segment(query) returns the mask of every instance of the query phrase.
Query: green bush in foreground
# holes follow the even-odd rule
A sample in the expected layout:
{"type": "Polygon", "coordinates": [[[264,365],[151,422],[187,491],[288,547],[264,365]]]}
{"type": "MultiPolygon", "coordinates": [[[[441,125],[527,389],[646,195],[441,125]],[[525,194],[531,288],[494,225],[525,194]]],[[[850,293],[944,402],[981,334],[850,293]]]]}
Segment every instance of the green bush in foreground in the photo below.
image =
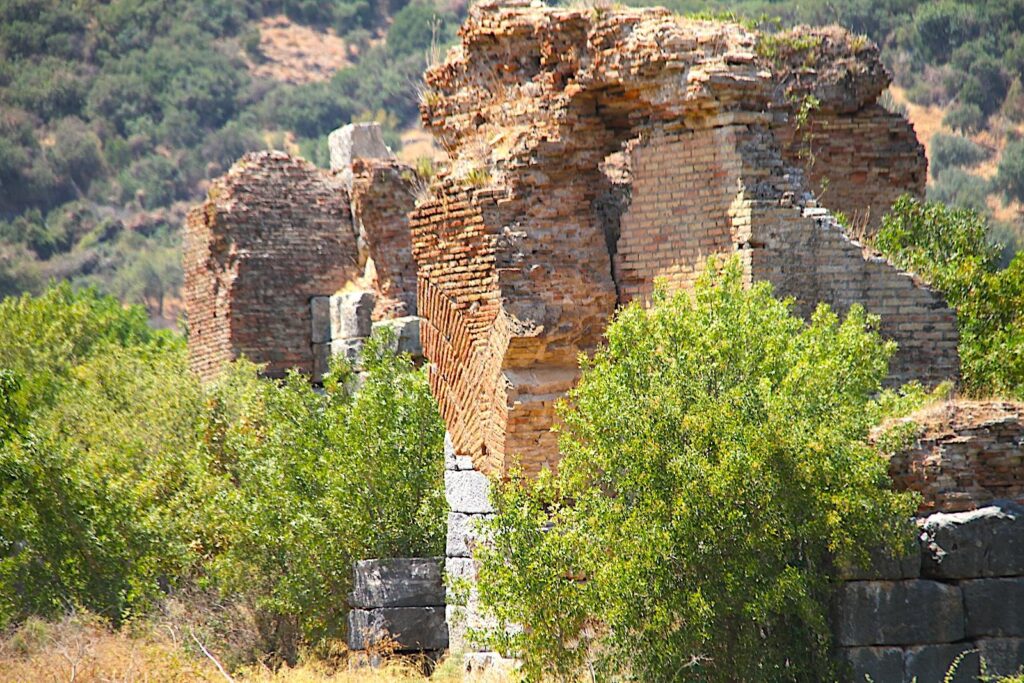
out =
{"type": "Polygon", "coordinates": [[[322,394],[296,373],[282,383],[258,378],[256,365],[239,361],[220,381],[205,387],[189,372],[182,338],[148,329],[141,307],[124,308],[115,299],[61,285],[40,296],[4,300],[0,311],[0,628],[34,615],[52,618],[79,606],[119,623],[150,608],[165,595],[197,588],[219,589],[228,600],[252,609],[261,625],[261,645],[278,657],[294,661],[298,646],[341,634],[353,560],[375,557],[440,554],[444,544],[443,428],[422,370],[387,351],[387,339],[375,338],[367,346],[363,387],[355,394],[352,370],[339,363],[322,394]]]}
{"type": "Polygon", "coordinates": [[[937,202],[920,202],[906,195],[897,201],[886,216],[873,244],[898,267],[917,273],[942,293],[956,310],[960,337],[959,347],[964,389],[970,394],[1024,397],[1024,256],[1016,255],[1005,269],[999,269],[1001,248],[988,240],[989,227],[982,215],[967,209],[951,209],[937,202]]]}
{"type": "Polygon", "coordinates": [[[287,634],[302,635],[308,642],[342,635],[353,562],[367,557],[440,556],[444,549],[446,510],[443,492],[443,427],[423,371],[415,370],[408,358],[394,356],[383,337],[374,337],[364,351],[365,381],[354,396],[351,371],[336,365],[322,395],[312,388],[306,377],[294,373],[281,385],[254,379],[251,367],[239,366],[212,395],[206,442],[236,485],[226,494],[225,507],[230,519],[229,546],[214,562],[217,577],[228,591],[247,597],[272,620],[290,659],[297,642],[287,634]]]}
{"type": "Polygon", "coordinates": [[[521,656],[531,679],[550,674],[566,679],[590,669],[598,676],[623,676],[630,680],[757,681],[832,680],[826,605],[832,560],[862,562],[865,547],[901,547],[915,503],[911,495],[892,493],[883,459],[863,440],[892,395],[878,394],[894,345],[878,337],[875,320],[855,306],[843,322],[822,305],[806,324],[762,282],[745,291],[736,261],[717,273],[712,264],[691,295],[657,296],[649,311],[633,304],[619,313],[607,332],[607,345],[590,360],[582,358],[582,379],[559,410],[564,423],[558,474],[544,473],[533,483],[518,479],[496,486],[496,516],[484,526],[495,542],[480,552],[480,601],[503,624],[520,624],[523,629],[485,634],[493,645],[521,656]]]}

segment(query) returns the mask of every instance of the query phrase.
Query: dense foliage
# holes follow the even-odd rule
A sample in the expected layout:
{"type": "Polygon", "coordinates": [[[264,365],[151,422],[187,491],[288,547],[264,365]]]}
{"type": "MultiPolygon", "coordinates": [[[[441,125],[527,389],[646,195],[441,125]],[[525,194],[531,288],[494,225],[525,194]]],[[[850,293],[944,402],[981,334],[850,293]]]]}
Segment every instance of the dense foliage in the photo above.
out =
{"type": "Polygon", "coordinates": [[[117,621],[147,608],[159,597],[196,585],[217,588],[257,610],[272,627],[268,643],[280,656],[294,656],[298,642],[318,642],[341,632],[352,561],[366,557],[439,554],[443,545],[442,426],[422,372],[387,351],[387,339],[375,339],[368,345],[362,389],[354,395],[355,377],[345,365],[336,365],[323,393],[296,374],[281,384],[258,378],[255,366],[241,361],[216,384],[204,388],[188,370],[182,338],[148,329],[144,312],[88,290],[75,293],[65,284],[34,298],[25,296],[0,302],[0,561],[0,626],[34,615],[53,616],[78,605],[117,621]]]}
{"type": "Polygon", "coordinates": [[[536,482],[514,480],[496,489],[497,516],[484,526],[494,545],[481,549],[480,600],[503,623],[523,626],[490,634],[493,644],[522,656],[528,675],[554,674],[567,681],[584,671],[636,680],[752,681],[831,680],[826,606],[830,562],[837,557],[860,562],[865,548],[881,545],[898,548],[907,540],[906,522],[915,507],[910,496],[891,492],[884,462],[864,439],[882,411],[876,397],[894,347],[874,331],[877,321],[855,307],[843,321],[823,305],[806,324],[762,282],[745,291],[737,262],[700,278],[694,294],[658,295],[649,310],[634,304],[620,312],[607,331],[607,346],[583,363],[582,379],[561,407],[563,456],[555,476],[546,471],[536,482]]]}
{"type": "Polygon", "coordinates": [[[284,144],[286,134],[296,135],[295,145],[317,161],[324,161],[325,133],[352,120],[378,119],[385,123],[390,141],[397,145],[396,130],[416,118],[417,83],[431,45],[442,46],[452,38],[456,17],[429,4],[408,1],[212,0],[127,0],[72,2],[68,0],[0,0],[0,296],[41,290],[50,276],[96,284],[131,301],[146,302],[152,314],[160,314],[165,293],[177,291],[180,267],[146,269],[154,246],[176,248],[182,213],[176,202],[199,199],[203,181],[221,174],[245,151],[284,144]],[[350,46],[352,65],[336,72],[330,81],[296,85],[254,75],[253,67],[263,60],[256,20],[280,12],[301,23],[337,32],[350,46]]]}
{"type": "Polygon", "coordinates": [[[901,197],[884,220],[874,244],[896,265],[919,274],[944,294],[956,310],[960,334],[960,351],[964,389],[976,394],[1024,397],[1024,255],[1018,253],[1004,269],[1000,265],[1000,248],[989,241],[987,224],[983,216],[968,209],[951,209],[937,202],[920,202],[909,197],[901,197]]]}

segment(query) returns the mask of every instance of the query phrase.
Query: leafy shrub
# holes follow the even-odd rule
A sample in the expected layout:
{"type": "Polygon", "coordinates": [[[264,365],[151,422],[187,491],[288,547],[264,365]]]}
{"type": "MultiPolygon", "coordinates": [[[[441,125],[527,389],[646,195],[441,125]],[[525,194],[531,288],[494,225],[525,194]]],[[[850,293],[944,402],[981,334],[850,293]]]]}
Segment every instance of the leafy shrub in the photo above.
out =
{"type": "Polygon", "coordinates": [[[963,132],[977,132],[983,128],[986,120],[985,116],[981,109],[975,104],[971,103],[958,103],[949,109],[943,118],[942,123],[949,128],[963,132]]]}
{"type": "Polygon", "coordinates": [[[118,176],[122,189],[122,201],[127,202],[138,200],[142,207],[149,209],[168,205],[174,201],[186,197],[187,185],[178,165],[166,157],[158,154],[153,154],[134,163],[118,176]]]}
{"type": "Polygon", "coordinates": [[[1017,140],[1006,144],[999,162],[996,184],[1005,194],[1009,198],[1024,202],[1024,140],[1017,140]]]}
{"type": "Polygon", "coordinates": [[[25,296],[0,303],[0,571],[0,627],[33,614],[55,616],[77,605],[117,622],[172,592],[200,585],[218,589],[255,609],[267,630],[265,641],[277,656],[294,660],[299,644],[342,633],[352,561],[369,557],[440,554],[444,541],[442,426],[423,371],[389,352],[389,339],[376,337],[367,346],[362,390],[353,395],[356,379],[344,363],[336,365],[322,394],[296,373],[281,384],[259,378],[254,364],[239,361],[218,383],[204,388],[188,370],[183,339],[149,329],[141,307],[125,308],[115,299],[61,285],[36,298],[25,296]]]}
{"type": "Polygon", "coordinates": [[[952,207],[961,207],[970,209],[982,214],[988,213],[987,197],[990,190],[990,183],[985,179],[957,167],[952,167],[944,171],[933,184],[928,186],[928,198],[945,204],[952,207]]]}
{"type": "Polygon", "coordinates": [[[1007,93],[1008,81],[998,61],[994,58],[983,54],[972,63],[960,87],[959,99],[963,102],[972,104],[978,107],[986,117],[996,111],[1002,103],[1007,93]]]}
{"type": "Polygon", "coordinates": [[[1024,85],[1022,85],[1020,78],[1015,78],[1009,89],[1001,110],[1003,114],[1011,121],[1017,123],[1024,121],[1024,85]]]}
{"type": "Polygon", "coordinates": [[[590,360],[582,357],[583,377],[559,410],[564,423],[558,473],[543,472],[535,483],[518,480],[496,485],[496,517],[483,527],[494,543],[480,552],[479,599],[502,623],[520,624],[522,629],[490,633],[490,642],[523,658],[529,677],[549,673],[567,680],[589,669],[600,678],[622,676],[643,680],[831,680],[827,612],[829,557],[862,559],[864,547],[903,545],[914,503],[909,495],[892,493],[883,461],[864,440],[880,409],[873,401],[894,348],[874,331],[877,321],[856,306],[842,323],[825,305],[806,324],[762,282],[745,291],[737,261],[719,272],[710,271],[698,280],[695,294],[657,295],[651,310],[633,304],[619,313],[607,330],[607,345],[590,360]]]}
{"type": "Polygon", "coordinates": [[[943,170],[953,166],[973,166],[988,158],[989,152],[985,148],[962,136],[937,133],[932,137],[931,146],[931,168],[933,177],[939,177],[943,170]]]}
{"type": "Polygon", "coordinates": [[[927,60],[942,63],[947,62],[955,48],[976,34],[977,24],[974,7],[949,0],[935,3],[921,3],[913,14],[913,32],[918,47],[927,60]]]}
{"type": "MultiPolygon", "coordinates": [[[[444,547],[443,428],[423,371],[414,371],[409,360],[387,352],[388,340],[376,335],[363,352],[367,376],[354,396],[352,372],[343,365],[334,365],[323,394],[317,393],[303,376],[291,375],[282,386],[253,379],[252,369],[242,365],[223,382],[216,392],[206,438],[238,486],[226,503],[231,520],[233,543],[215,565],[228,588],[248,596],[278,623],[280,633],[302,633],[313,641],[341,634],[353,561],[373,557],[440,555],[444,547]]],[[[283,650],[294,650],[284,638],[283,650]]]]}
{"type": "Polygon", "coordinates": [[[393,21],[388,30],[386,42],[388,51],[394,56],[425,55],[432,45],[442,46],[450,40],[450,18],[431,4],[422,2],[412,2],[395,14],[393,21]]]}
{"type": "Polygon", "coordinates": [[[895,203],[890,213],[885,216],[874,245],[895,264],[917,273],[939,290],[956,310],[960,334],[960,352],[964,389],[976,395],[995,395],[1024,396],[1024,256],[1018,254],[1005,269],[1000,270],[1000,247],[989,242],[987,222],[980,214],[967,209],[952,209],[935,202],[920,202],[905,195],[895,203]]]}

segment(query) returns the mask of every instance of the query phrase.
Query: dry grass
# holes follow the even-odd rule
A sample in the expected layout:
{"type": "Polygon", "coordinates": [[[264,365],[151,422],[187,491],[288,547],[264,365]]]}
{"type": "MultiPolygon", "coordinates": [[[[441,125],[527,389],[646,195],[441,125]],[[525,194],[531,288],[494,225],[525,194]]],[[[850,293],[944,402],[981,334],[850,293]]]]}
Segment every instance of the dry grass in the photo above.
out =
{"type": "MultiPolygon", "coordinates": [[[[294,667],[283,666],[275,670],[261,665],[242,667],[228,674],[220,672],[214,660],[219,650],[216,643],[204,643],[212,656],[204,655],[198,644],[187,634],[183,639],[178,629],[164,622],[145,622],[113,632],[101,618],[85,614],[74,614],[56,623],[32,619],[0,640],[0,683],[38,682],[43,683],[227,683],[415,683],[455,683],[465,680],[457,658],[443,660],[429,677],[424,675],[422,662],[414,659],[397,660],[377,669],[348,670],[343,656],[331,661],[302,661],[294,667]]],[[[477,683],[500,683],[508,678],[492,674],[469,679],[477,683]]]]}

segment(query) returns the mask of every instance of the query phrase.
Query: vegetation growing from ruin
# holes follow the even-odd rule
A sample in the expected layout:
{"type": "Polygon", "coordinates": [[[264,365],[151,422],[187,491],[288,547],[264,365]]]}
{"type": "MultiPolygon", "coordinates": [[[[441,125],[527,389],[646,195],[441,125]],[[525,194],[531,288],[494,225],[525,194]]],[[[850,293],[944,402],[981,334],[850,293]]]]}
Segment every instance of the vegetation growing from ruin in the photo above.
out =
{"type": "Polygon", "coordinates": [[[874,245],[897,266],[920,275],[945,295],[951,306],[956,309],[960,336],[959,350],[962,364],[963,386],[969,393],[982,396],[998,395],[1024,398],[1024,256],[1019,253],[1003,268],[1000,261],[1001,247],[990,242],[988,225],[983,215],[968,209],[951,209],[938,202],[921,202],[906,196],[899,199],[884,220],[874,245]]]}
{"type": "Polygon", "coordinates": [[[352,561],[370,557],[441,554],[444,540],[442,426],[422,371],[414,369],[409,358],[391,355],[387,339],[378,336],[367,345],[361,391],[354,395],[355,376],[345,364],[335,365],[322,393],[297,374],[280,383],[258,378],[253,364],[239,361],[213,386],[203,387],[188,370],[183,338],[149,329],[141,307],[122,308],[118,300],[62,285],[35,297],[10,298],[0,303],[0,568],[0,627],[16,624],[31,616],[55,617],[83,608],[119,625],[171,599],[187,602],[193,594],[218,596],[252,617],[258,642],[237,658],[270,656],[294,662],[300,647],[328,642],[342,634],[352,561]]]}
{"type": "Polygon", "coordinates": [[[592,359],[582,358],[582,379],[562,405],[561,460],[556,474],[545,471],[535,483],[516,478],[496,488],[497,515],[484,525],[494,544],[480,549],[480,600],[498,618],[499,628],[484,635],[491,644],[523,658],[526,674],[570,680],[584,672],[601,679],[732,681],[832,680],[826,607],[830,567],[835,558],[863,563],[865,547],[903,547],[915,502],[911,495],[891,492],[884,462],[864,439],[894,396],[879,392],[894,346],[878,337],[877,320],[855,306],[843,321],[823,305],[806,324],[762,282],[744,290],[740,266],[734,261],[720,270],[712,265],[696,286],[695,295],[658,293],[650,310],[634,304],[621,311],[607,330],[607,343],[592,359]],[[523,625],[505,632],[503,624],[523,625]]]}

